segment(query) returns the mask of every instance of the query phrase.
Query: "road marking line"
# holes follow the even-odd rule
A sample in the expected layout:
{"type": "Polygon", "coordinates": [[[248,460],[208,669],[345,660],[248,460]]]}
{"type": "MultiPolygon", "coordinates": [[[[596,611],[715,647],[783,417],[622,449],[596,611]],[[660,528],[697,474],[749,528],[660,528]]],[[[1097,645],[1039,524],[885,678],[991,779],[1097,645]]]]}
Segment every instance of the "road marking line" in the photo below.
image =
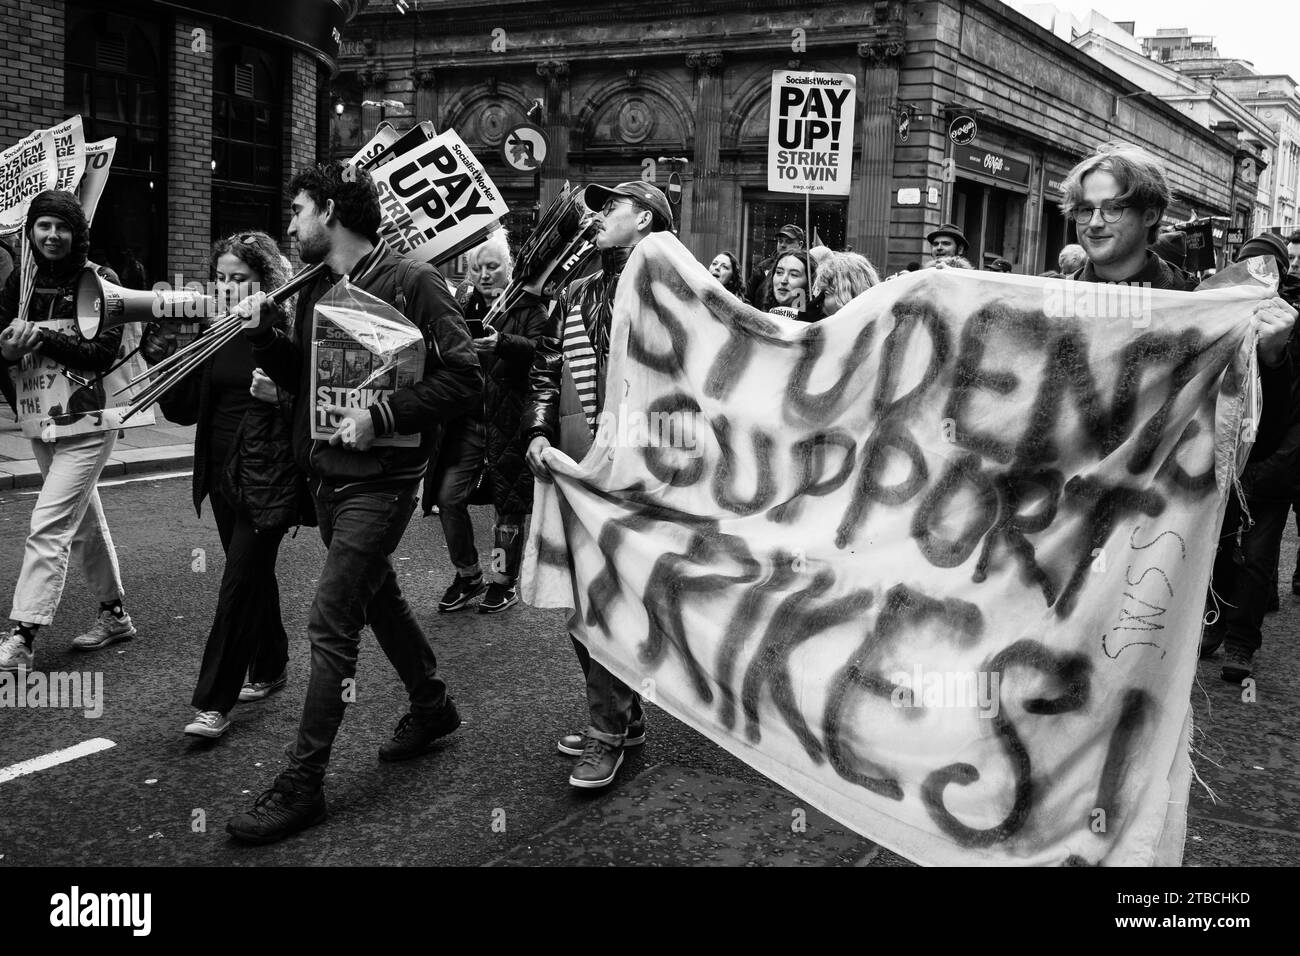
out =
{"type": "Polygon", "coordinates": [[[36,772],[114,747],[116,743],[105,738],[94,738],[73,746],[34,758],[0,769],[0,784],[24,775],[36,772]]]}

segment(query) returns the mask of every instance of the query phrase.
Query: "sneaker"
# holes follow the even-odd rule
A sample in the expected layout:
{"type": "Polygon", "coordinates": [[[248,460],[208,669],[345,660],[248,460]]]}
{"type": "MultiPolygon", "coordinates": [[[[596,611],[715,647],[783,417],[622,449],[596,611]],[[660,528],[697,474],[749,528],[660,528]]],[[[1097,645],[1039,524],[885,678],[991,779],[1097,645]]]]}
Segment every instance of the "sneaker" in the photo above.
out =
{"type": "Polygon", "coordinates": [[[100,649],[118,641],[131,640],[137,633],[128,614],[124,613],[120,618],[108,610],[101,610],[95,625],[91,630],[76,637],[72,643],[73,649],[86,651],[100,649]]]}
{"type": "Polygon", "coordinates": [[[221,737],[230,727],[231,722],[225,715],[218,711],[202,711],[197,713],[194,720],[184,728],[184,734],[214,739],[221,737]]]}
{"type": "Polygon", "coordinates": [[[1221,676],[1224,680],[1232,683],[1239,684],[1247,678],[1251,676],[1253,652],[1244,648],[1230,644],[1225,649],[1224,659],[1221,676]]]}
{"type": "MultiPolygon", "coordinates": [[[[557,743],[557,752],[571,756],[579,756],[583,754],[586,735],[581,733],[576,733],[562,736],[557,743]]],[[[645,725],[644,720],[629,724],[623,745],[625,748],[643,745],[646,739],[645,725]]]]}
{"type": "Polygon", "coordinates": [[[288,782],[277,778],[273,786],[258,797],[251,810],[231,818],[227,825],[227,832],[241,842],[256,844],[272,843],[323,821],[328,814],[322,788],[309,792],[296,789],[288,782]]]}
{"type": "Polygon", "coordinates": [[[570,785],[578,788],[593,789],[604,787],[612,783],[623,761],[624,753],[624,745],[612,745],[593,737],[589,737],[584,740],[582,755],[574,765],[569,781],[570,785]]]}
{"type": "Polygon", "coordinates": [[[1213,656],[1214,654],[1222,644],[1224,639],[1222,632],[1215,631],[1207,628],[1202,632],[1199,654],[1200,659],[1207,659],[1213,656]]]}
{"type": "Polygon", "coordinates": [[[518,590],[516,586],[500,584],[495,582],[487,586],[485,595],[478,607],[478,613],[485,614],[498,613],[505,610],[518,602],[518,590]]]}
{"type": "Polygon", "coordinates": [[[287,670],[273,681],[265,682],[258,682],[246,681],[239,693],[238,699],[241,703],[265,699],[273,693],[285,687],[287,683],[287,670]]]}
{"type": "Polygon", "coordinates": [[[411,711],[401,718],[391,740],[380,746],[379,758],[384,761],[395,761],[407,759],[427,752],[437,740],[455,731],[462,723],[452,698],[448,697],[446,706],[440,714],[433,718],[424,718],[411,711]]]}
{"type": "Polygon", "coordinates": [[[439,611],[446,612],[458,610],[466,607],[471,600],[486,591],[487,586],[483,579],[482,573],[472,578],[468,578],[457,575],[451,585],[446,591],[439,603],[439,611]]]}
{"type": "Polygon", "coordinates": [[[34,652],[32,648],[28,646],[22,636],[15,632],[0,639],[0,671],[12,671],[31,670],[33,666],[34,652]]]}

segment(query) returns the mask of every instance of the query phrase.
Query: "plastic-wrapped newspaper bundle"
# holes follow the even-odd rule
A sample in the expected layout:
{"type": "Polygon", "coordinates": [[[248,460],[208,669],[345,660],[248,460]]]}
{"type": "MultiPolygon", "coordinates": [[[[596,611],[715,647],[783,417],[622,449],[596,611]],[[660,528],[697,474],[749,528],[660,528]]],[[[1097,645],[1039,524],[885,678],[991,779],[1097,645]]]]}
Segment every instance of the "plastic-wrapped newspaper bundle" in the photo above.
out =
{"type": "MultiPolygon", "coordinates": [[[[425,345],[419,329],[392,306],[342,280],[317,302],[313,313],[311,391],[313,396],[312,439],[329,440],[338,428],[338,416],[324,411],[324,406],[367,408],[390,397],[395,391],[420,381],[424,375],[425,345]]],[[[420,435],[410,434],[375,439],[375,446],[418,447],[420,435]]]]}

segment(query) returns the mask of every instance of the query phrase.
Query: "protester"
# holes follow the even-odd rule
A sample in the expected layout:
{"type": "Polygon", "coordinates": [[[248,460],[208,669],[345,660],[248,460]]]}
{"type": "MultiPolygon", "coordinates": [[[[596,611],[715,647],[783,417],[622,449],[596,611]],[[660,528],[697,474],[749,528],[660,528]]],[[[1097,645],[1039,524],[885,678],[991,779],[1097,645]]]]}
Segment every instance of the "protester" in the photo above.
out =
{"type": "MultiPolygon", "coordinates": [[[[1254,654],[1262,645],[1261,622],[1277,596],[1276,578],[1280,547],[1300,472],[1300,378],[1295,377],[1297,353],[1292,339],[1289,355],[1293,376],[1285,430],[1274,451],[1266,456],[1252,455],[1241,477],[1249,518],[1240,536],[1229,536],[1216,556],[1212,583],[1218,598],[1217,619],[1207,626],[1201,643],[1201,657],[1211,656],[1222,643],[1224,649],[1223,678],[1237,684],[1251,674],[1254,654]]],[[[1300,303],[1300,280],[1285,273],[1289,263],[1286,246],[1280,236],[1266,232],[1244,243],[1237,254],[1237,262],[1258,255],[1275,259],[1281,280],[1279,295],[1293,307],[1300,303]]],[[[1235,495],[1230,501],[1230,510],[1239,512],[1233,522],[1242,521],[1235,495]]],[[[1225,519],[1225,532],[1239,526],[1225,519]]]]}
{"type": "Polygon", "coordinates": [[[368,623],[408,693],[411,706],[378,756],[386,761],[414,758],[460,725],[460,716],[437,669],[436,658],[399,587],[390,558],[406,530],[431,450],[433,423],[454,419],[481,402],[482,375],[464,323],[443,278],[429,265],[399,258],[377,234],[381,215],[376,187],[367,172],[335,162],[300,171],[289,184],[292,216],[288,229],[305,263],[326,263],[327,274],[310,281],[299,294],[292,334],[274,328],[274,309],[259,307],[260,296],[240,305],[256,362],[275,384],[295,394],[292,437],[296,462],[309,479],[322,539],[328,550],[306,626],[311,646],[311,671],[296,742],[288,752],[289,765],[248,811],[232,818],[226,829],[238,839],[249,843],[270,843],[325,819],[323,779],[355,678],[361,630],[368,623]],[[421,330],[427,347],[423,379],[366,408],[320,407],[341,421],[329,441],[310,438],[315,405],[311,394],[313,310],[317,302],[343,275],[358,289],[393,306],[421,330]],[[373,445],[377,437],[420,434],[420,446],[373,445]]]}
{"type": "MultiPolygon", "coordinates": [[[[1075,166],[1063,183],[1061,210],[1075,221],[1088,262],[1071,277],[1082,282],[1145,283],[1156,289],[1190,290],[1190,281],[1147,247],[1157,239],[1159,224],[1171,195],[1159,160],[1141,147],[1126,143],[1107,143],[1075,166]]],[[[1253,317],[1257,340],[1263,408],[1250,463],[1262,462],[1278,449],[1290,420],[1292,373],[1288,345],[1297,312],[1277,296],[1257,304],[1253,317]]],[[[1250,654],[1245,644],[1233,643],[1226,657],[1223,675],[1226,680],[1240,680],[1250,673],[1250,654]]],[[[1231,495],[1220,539],[1220,558],[1231,559],[1225,542],[1235,539],[1243,518],[1231,495]]],[[[1224,563],[1216,559],[1216,569],[1224,563]]]]}
{"type": "Polygon", "coordinates": [[[821,314],[828,317],[836,313],[855,297],[881,281],[874,267],[866,257],[850,252],[833,252],[818,267],[812,290],[813,301],[818,304],[821,314]]]}
{"type": "Polygon", "coordinates": [[[0,289],[2,289],[9,276],[15,269],[17,261],[14,249],[2,238],[0,238],[0,289]]]}
{"type": "MultiPolygon", "coordinates": [[[[230,728],[229,715],[236,703],[263,699],[285,686],[288,645],[282,618],[276,569],[279,547],[288,528],[301,523],[315,524],[305,484],[293,460],[290,401],[256,366],[247,338],[238,335],[164,395],[159,404],[170,422],[196,426],[191,499],[198,514],[205,497],[209,500],[226,558],[217,604],[191,702],[198,714],[183,730],[188,735],[219,738],[230,728]]],[[[268,294],[284,284],[289,275],[274,239],[263,232],[247,232],[215,242],[210,259],[222,306],[244,300],[256,287],[268,294]]],[[[155,325],[148,330],[140,352],[152,366],[174,350],[174,338],[155,325]]],[[[276,306],[275,325],[285,326],[284,309],[276,306]]]]}
{"type": "Polygon", "coordinates": [[[710,272],[723,286],[725,290],[745,302],[749,302],[742,287],[739,264],[733,253],[729,251],[723,251],[714,258],[709,267],[710,272]]]}
{"type": "Polygon", "coordinates": [[[955,224],[946,223],[927,235],[926,239],[931,247],[932,256],[935,260],[952,257],[965,257],[968,247],[968,243],[963,233],[955,224]]]}
{"type": "Polygon", "coordinates": [[[1077,244],[1068,244],[1061,249],[1058,255],[1058,270],[1064,276],[1068,276],[1079,270],[1086,263],[1087,256],[1082,246],[1077,244]]]}
{"type": "Polygon", "coordinates": [[[773,312],[803,321],[817,321],[823,316],[812,297],[811,287],[817,276],[816,265],[805,251],[790,252],[779,258],[773,270],[772,277],[761,306],[764,311],[773,312]]]}
{"type": "Polygon", "coordinates": [[[986,271],[1004,273],[1008,273],[1012,272],[1013,268],[1012,264],[1008,260],[999,257],[992,260],[986,268],[986,271]]]}
{"type": "MultiPolygon", "coordinates": [[[[545,328],[547,313],[540,299],[530,295],[485,327],[485,336],[472,340],[484,373],[484,405],[445,427],[436,463],[429,480],[456,576],[439,603],[439,611],[448,612],[465,608],[474,597],[485,595],[477,607],[480,614],[501,612],[518,602],[517,580],[522,552],[524,521],[532,506],[533,479],[525,463],[519,428],[535,346],[545,328]],[[485,584],[467,505],[477,486],[484,486],[496,510],[493,559],[485,584]]],[[[501,229],[469,253],[469,279],[457,295],[466,322],[480,323],[512,279],[513,264],[506,233],[501,229]]]]}
{"type": "Polygon", "coordinates": [[[0,670],[32,669],[34,661],[33,644],[39,628],[52,623],[63,593],[70,558],[77,556],[100,611],[94,627],[72,640],[74,650],[93,650],[135,637],[137,631],[123,606],[124,594],[118,561],[97,490],[97,481],[116,444],[118,429],[87,413],[104,408],[103,376],[115,365],[124,326],[107,327],[92,341],[83,341],[75,331],[75,292],[80,274],[89,265],[107,282],[117,282],[111,269],[88,262],[89,225],[77,199],[70,192],[49,190],[32,198],[24,225],[36,266],[35,289],[29,301],[26,319],[18,316],[21,270],[14,269],[0,294],[0,324],[8,324],[0,336],[0,374],[6,375],[30,353],[58,364],[60,373],[81,386],[61,415],[45,403],[53,417],[41,436],[32,439],[32,449],[43,480],[33,511],[10,616],[14,624],[11,634],[0,640],[0,670]]]}
{"type": "Polygon", "coordinates": [[[1287,248],[1289,264],[1289,274],[1300,279],[1300,231],[1296,231],[1291,234],[1287,241],[1287,248]]]}
{"type": "Polygon", "coordinates": [[[809,259],[814,269],[820,269],[824,262],[828,259],[832,252],[829,248],[823,245],[817,245],[809,248],[807,251],[809,259]]]}
{"type": "MultiPolygon", "coordinates": [[[[7,282],[10,274],[15,271],[15,257],[14,252],[4,240],[0,238],[0,290],[7,282]]],[[[16,390],[11,378],[6,370],[0,368],[0,392],[16,417],[17,413],[16,390]]]]}
{"type": "Polygon", "coordinates": [[[759,263],[752,272],[746,286],[746,298],[749,303],[761,308],[765,291],[770,285],[770,280],[778,259],[787,253],[805,250],[805,232],[795,224],[785,224],[778,232],[776,243],[776,253],[759,263]]]}
{"type": "MultiPolygon", "coordinates": [[[[527,461],[538,481],[551,481],[549,468],[541,455],[554,444],[575,461],[584,458],[604,405],[612,309],[620,275],[634,246],[651,233],[672,230],[672,210],[661,190],[637,180],[610,188],[595,185],[587,186],[583,198],[588,208],[601,210],[603,225],[595,240],[601,256],[601,270],[570,285],[557,300],[550,329],[538,345],[530,379],[530,394],[521,428],[528,442],[527,461]]],[[[591,724],[583,734],[568,734],[556,744],[561,753],[579,756],[568,780],[573,787],[598,788],[611,784],[622,764],[625,748],[642,744],[646,735],[640,697],[596,660],[571,631],[571,638],[584,672],[591,724]]]]}

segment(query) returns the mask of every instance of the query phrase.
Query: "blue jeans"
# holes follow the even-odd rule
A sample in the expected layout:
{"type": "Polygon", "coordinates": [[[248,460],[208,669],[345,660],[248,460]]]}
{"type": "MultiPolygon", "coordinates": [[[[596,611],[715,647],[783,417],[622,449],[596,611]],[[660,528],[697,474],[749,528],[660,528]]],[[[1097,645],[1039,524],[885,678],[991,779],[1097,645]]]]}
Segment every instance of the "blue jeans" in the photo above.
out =
{"type": "Polygon", "coordinates": [[[315,497],[320,534],[328,550],[309,617],[308,634],[311,646],[311,670],[297,740],[289,757],[290,767],[282,775],[300,789],[313,790],[320,786],[347,702],[353,698],[360,632],[367,623],[406,688],[414,714],[433,718],[448,704],[446,685],[437,673],[437,660],[397,583],[390,556],[400,542],[415,507],[415,485],[392,493],[360,493],[337,497],[326,491],[315,497]]]}

